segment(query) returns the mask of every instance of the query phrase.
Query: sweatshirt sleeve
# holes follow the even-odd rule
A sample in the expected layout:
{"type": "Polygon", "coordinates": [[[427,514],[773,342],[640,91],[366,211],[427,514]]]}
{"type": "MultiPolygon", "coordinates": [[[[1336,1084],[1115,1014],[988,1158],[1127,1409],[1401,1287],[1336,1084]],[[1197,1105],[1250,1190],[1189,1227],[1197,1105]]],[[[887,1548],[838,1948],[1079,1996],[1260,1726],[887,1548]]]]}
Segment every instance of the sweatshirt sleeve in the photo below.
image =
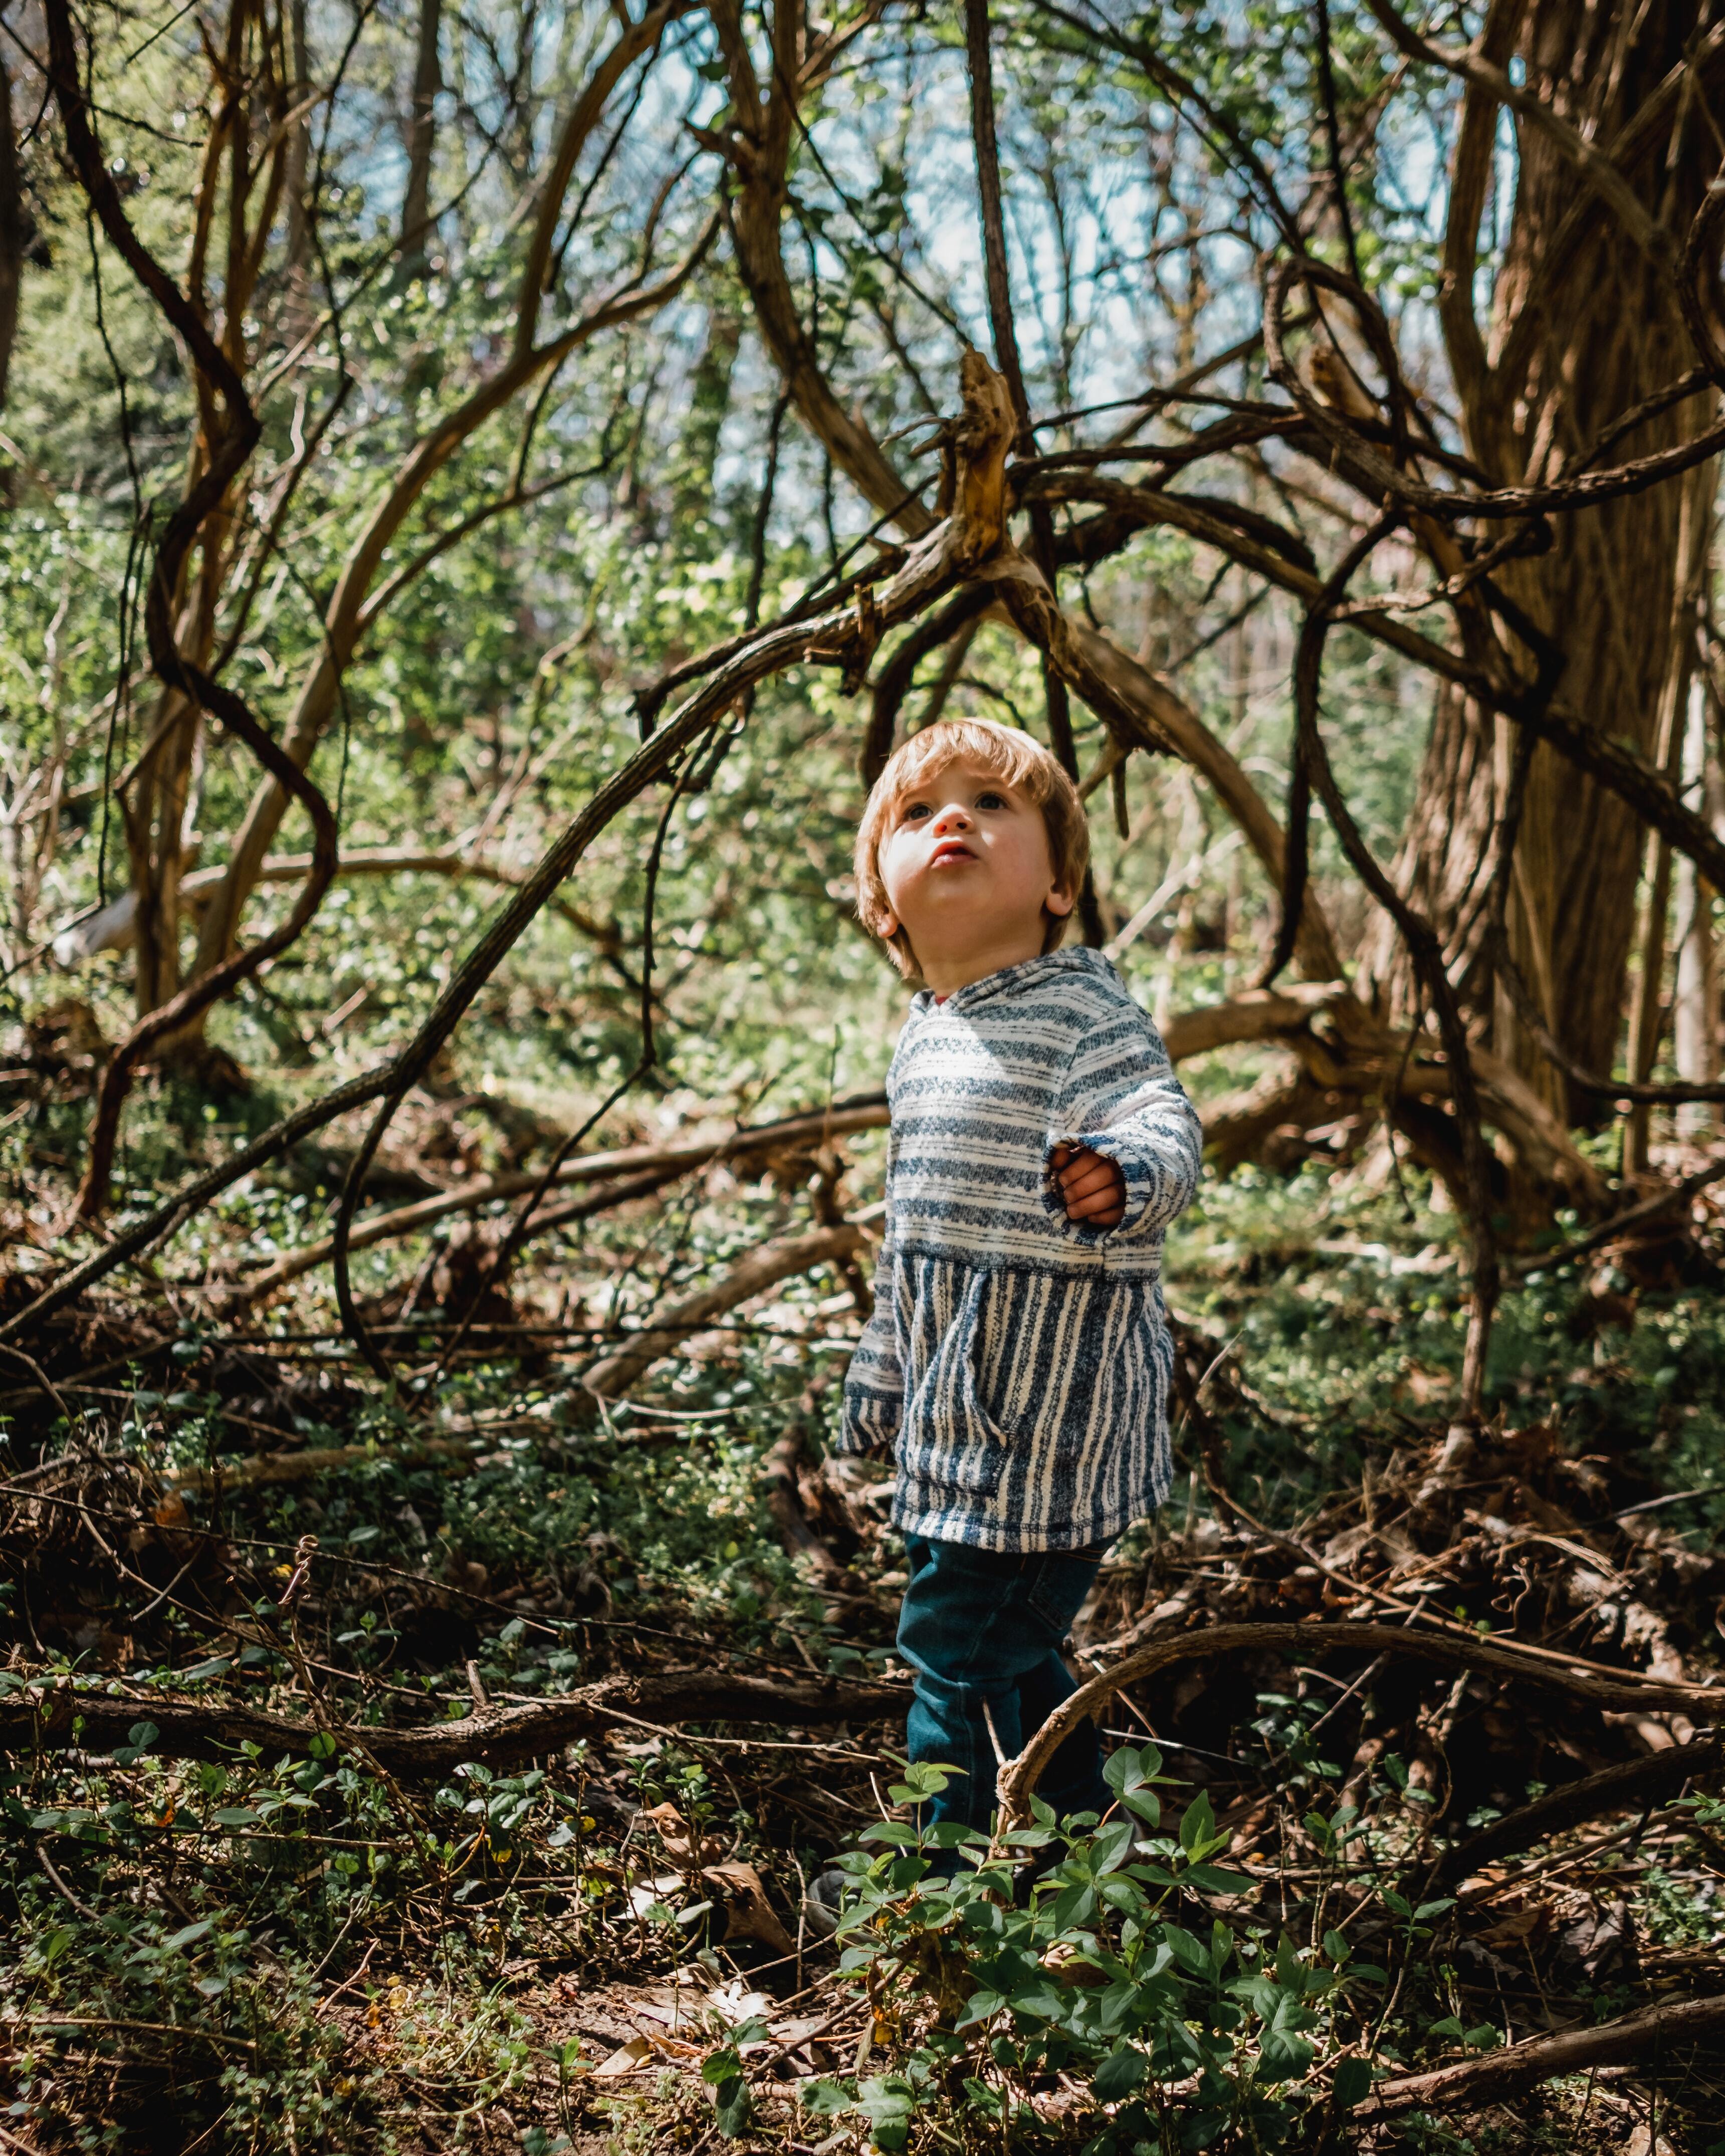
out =
{"type": "Polygon", "coordinates": [[[892,1200],[892,1148],[889,1140],[886,1224],[873,1272],[873,1311],[853,1353],[845,1378],[840,1426],[832,1449],[842,1454],[860,1454],[891,1446],[896,1436],[903,1413],[904,1373],[898,1346],[899,1260],[892,1200]]]}
{"type": "Polygon", "coordinates": [[[1076,1043],[1057,1098],[1050,1148],[1063,1142],[1090,1148],[1119,1164],[1125,1182],[1125,1213],[1111,1229],[1069,1219],[1051,1170],[1045,1180],[1045,1204],[1069,1237],[1079,1241],[1125,1240],[1163,1229],[1192,1201],[1199,1177],[1203,1139],[1199,1116],[1174,1074],[1165,1045],[1150,1019],[1123,993],[1104,1009],[1076,1043]]]}

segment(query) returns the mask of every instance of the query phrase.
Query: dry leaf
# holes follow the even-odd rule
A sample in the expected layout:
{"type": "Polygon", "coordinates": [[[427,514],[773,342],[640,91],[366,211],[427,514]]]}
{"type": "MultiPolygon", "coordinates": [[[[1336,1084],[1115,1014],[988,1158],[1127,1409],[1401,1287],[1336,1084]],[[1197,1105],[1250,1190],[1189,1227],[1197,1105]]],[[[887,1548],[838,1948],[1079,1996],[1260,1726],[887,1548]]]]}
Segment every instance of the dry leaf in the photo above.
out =
{"type": "Polygon", "coordinates": [[[631,2073],[652,2059],[655,2047],[644,2035],[636,2035],[592,2069],[594,2077],[618,2077],[631,2073]]]}
{"type": "Polygon", "coordinates": [[[1540,1901],[1512,1913],[1479,1935],[1481,1943],[1497,1950],[1532,1943],[1548,1931],[1554,1914],[1551,1903],[1540,1901]]]}
{"type": "Polygon", "coordinates": [[[760,1875],[753,1866],[740,1861],[709,1866],[700,1874],[703,1882],[711,1886],[721,1898],[727,1920],[727,1938],[753,1938],[782,1953],[794,1953],[795,1944],[769,1902],[760,1875]]]}
{"type": "Polygon", "coordinates": [[[638,1817],[652,1824],[669,1857],[696,1868],[717,1858],[724,1845],[721,1837],[698,1836],[673,1804],[667,1801],[642,1810],[638,1817]]]}
{"type": "Polygon", "coordinates": [[[734,2025],[757,2017],[765,2017],[773,2003],[764,1994],[746,1989],[740,1979],[734,1980],[711,1992],[706,2003],[734,2025]]]}

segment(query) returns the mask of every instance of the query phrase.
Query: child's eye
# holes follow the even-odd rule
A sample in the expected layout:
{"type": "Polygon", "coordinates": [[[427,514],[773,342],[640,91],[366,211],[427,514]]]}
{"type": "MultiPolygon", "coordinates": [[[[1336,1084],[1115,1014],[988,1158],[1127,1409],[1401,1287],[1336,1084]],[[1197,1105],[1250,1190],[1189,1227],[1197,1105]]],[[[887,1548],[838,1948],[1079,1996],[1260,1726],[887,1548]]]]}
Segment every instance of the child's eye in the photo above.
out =
{"type": "Polygon", "coordinates": [[[903,811],[903,819],[906,822],[925,819],[932,813],[927,803],[917,802],[907,805],[903,811]]]}
{"type": "Polygon", "coordinates": [[[1004,797],[997,792],[985,790],[977,797],[976,805],[979,809],[992,810],[1003,809],[1008,805],[1004,797]]]}

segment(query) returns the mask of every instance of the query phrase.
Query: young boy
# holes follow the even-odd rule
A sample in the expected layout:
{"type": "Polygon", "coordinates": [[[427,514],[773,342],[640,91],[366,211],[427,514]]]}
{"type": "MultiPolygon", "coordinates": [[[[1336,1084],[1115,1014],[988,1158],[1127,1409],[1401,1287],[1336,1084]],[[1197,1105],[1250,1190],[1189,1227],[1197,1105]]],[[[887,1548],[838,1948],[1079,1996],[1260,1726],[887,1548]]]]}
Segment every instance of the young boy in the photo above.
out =
{"type": "MultiPolygon", "coordinates": [[[[1201,1129],[1158,1034],[1109,963],[1091,949],[1059,947],[1086,870],[1089,838],[1082,805],[1065,772],[1028,735],[988,722],[951,721],[923,729],[895,753],[870,794],[855,849],[859,913],[907,975],[922,978],[891,1067],[886,1227],[875,1272],[874,1312],[850,1365],[839,1450],[896,1448],[898,1478],[892,1517],[906,1538],[910,1570],[896,1639],[916,1676],[908,1755],[962,1770],[931,1807],[932,1817],[989,1829],[999,1752],[1009,1758],[1075,1686],[1059,1651],[1110,1541],[1166,1496],[1171,1471],[1166,1407],[1173,1350],[1158,1283],[1164,1229],[1191,1200],[1199,1172],[1201,1129]]],[[[1087,1721],[1055,1753],[1039,1792],[1059,1815],[1106,1806],[1095,1728],[1087,1721]]]]}

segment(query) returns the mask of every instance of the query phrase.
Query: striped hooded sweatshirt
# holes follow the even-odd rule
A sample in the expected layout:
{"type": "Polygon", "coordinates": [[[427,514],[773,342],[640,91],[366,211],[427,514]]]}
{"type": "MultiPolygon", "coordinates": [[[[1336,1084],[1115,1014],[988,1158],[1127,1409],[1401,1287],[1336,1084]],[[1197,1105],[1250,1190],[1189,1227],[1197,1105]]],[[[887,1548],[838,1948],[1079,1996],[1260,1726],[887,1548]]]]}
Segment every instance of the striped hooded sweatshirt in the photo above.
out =
{"type": "Polygon", "coordinates": [[[1167,1403],[1173,1350],[1159,1281],[1164,1229],[1193,1198],[1200,1163],[1201,1128],[1157,1031],[1107,961],[1089,948],[1067,948],[999,972],[937,1001],[927,990],[916,997],[891,1067],[886,1230],[875,1276],[875,1309],[849,1367],[839,1450],[858,1452],[896,1442],[898,1476],[892,1517],[903,1532],[1002,1552],[1078,1549],[1109,1539],[1165,1498],[1171,1475],[1167,1403]],[[1090,1147],[1120,1164],[1126,1187],[1125,1214],[1112,1229],[1068,1220],[1047,1160],[1060,1142],[1090,1147]]]}

